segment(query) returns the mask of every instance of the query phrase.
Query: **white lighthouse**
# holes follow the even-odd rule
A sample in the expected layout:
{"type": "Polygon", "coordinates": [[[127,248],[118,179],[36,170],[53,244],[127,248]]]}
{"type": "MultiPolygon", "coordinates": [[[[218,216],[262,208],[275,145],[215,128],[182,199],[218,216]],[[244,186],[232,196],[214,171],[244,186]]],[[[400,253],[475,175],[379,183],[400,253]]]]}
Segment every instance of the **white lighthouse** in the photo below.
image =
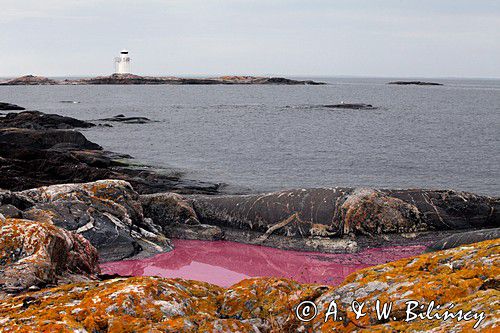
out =
{"type": "Polygon", "coordinates": [[[130,62],[131,60],[129,56],[129,52],[127,50],[123,50],[120,52],[120,56],[115,58],[115,73],[122,74],[126,74],[130,73],[130,62]]]}

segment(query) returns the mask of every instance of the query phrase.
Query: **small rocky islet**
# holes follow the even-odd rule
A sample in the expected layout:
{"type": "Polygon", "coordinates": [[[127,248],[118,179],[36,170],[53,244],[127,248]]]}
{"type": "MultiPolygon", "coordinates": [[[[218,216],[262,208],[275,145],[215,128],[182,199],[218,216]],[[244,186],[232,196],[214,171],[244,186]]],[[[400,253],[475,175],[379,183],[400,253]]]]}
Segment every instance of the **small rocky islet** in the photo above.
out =
{"type": "Polygon", "coordinates": [[[363,188],[327,188],[290,190],[263,194],[241,195],[223,193],[219,185],[188,180],[178,175],[170,177],[148,170],[136,170],[125,162],[116,160],[118,154],[106,151],[74,129],[94,126],[76,119],[32,111],[23,111],[0,117],[0,274],[0,328],[6,332],[47,331],[91,332],[304,332],[355,331],[471,331],[475,321],[416,320],[410,323],[404,321],[404,301],[412,299],[423,303],[456,304],[455,310],[485,311],[486,316],[480,327],[481,331],[496,331],[500,323],[498,277],[500,273],[498,228],[500,198],[448,190],[394,190],[363,188]],[[170,238],[213,240],[223,239],[287,249],[311,250],[334,253],[355,253],[365,248],[392,245],[422,244],[436,241],[429,253],[354,272],[339,286],[310,285],[279,278],[256,278],[244,280],[228,288],[190,280],[149,277],[114,277],[100,274],[99,262],[145,257],[172,249],[170,238]],[[376,299],[394,304],[394,321],[379,320],[373,311],[358,320],[347,308],[353,299],[373,306],[376,299]],[[315,303],[320,315],[310,322],[300,322],[294,314],[294,306],[305,300],[315,303]],[[331,300],[336,300],[345,318],[341,321],[325,321],[324,314],[331,300]]]}

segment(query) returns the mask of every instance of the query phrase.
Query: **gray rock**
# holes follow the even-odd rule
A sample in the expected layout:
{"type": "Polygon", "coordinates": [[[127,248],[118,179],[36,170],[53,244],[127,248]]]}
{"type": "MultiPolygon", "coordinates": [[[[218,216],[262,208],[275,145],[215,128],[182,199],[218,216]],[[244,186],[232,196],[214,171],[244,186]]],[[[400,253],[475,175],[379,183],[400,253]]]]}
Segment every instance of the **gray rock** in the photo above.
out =
{"type": "Polygon", "coordinates": [[[492,229],[488,229],[476,230],[454,234],[444,238],[432,244],[428,247],[426,251],[429,252],[444,250],[460,246],[474,243],[489,240],[500,238],[500,228],[494,228],[492,229]]]}

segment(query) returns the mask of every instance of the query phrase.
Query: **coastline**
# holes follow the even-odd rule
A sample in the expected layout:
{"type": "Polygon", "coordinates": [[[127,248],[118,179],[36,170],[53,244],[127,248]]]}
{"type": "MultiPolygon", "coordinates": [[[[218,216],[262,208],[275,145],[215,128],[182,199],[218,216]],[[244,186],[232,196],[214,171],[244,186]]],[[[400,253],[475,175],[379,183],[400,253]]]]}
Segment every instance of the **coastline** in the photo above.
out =
{"type": "MultiPolygon", "coordinates": [[[[320,316],[309,324],[299,321],[291,309],[301,302],[308,301],[322,309],[339,296],[344,308],[353,299],[372,302],[374,298],[401,300],[408,293],[418,294],[424,304],[436,298],[436,290],[430,295],[423,290],[430,284],[438,285],[442,302],[457,302],[466,310],[471,302],[485,305],[490,316],[495,313],[487,305],[499,295],[491,283],[498,272],[490,265],[498,250],[499,198],[447,190],[389,190],[358,188],[332,188],[300,189],[261,194],[221,195],[217,186],[175,178],[162,176],[151,170],[138,170],[116,160],[117,155],[88,140],[77,129],[94,125],[73,118],[22,110],[0,118],[0,157],[3,169],[0,194],[0,253],[9,259],[0,262],[0,326],[15,322],[35,328],[58,329],[69,320],[72,326],[92,330],[105,325],[111,329],[122,330],[146,323],[155,328],[193,332],[209,327],[231,331],[236,328],[245,331],[273,332],[274,322],[280,320],[279,329],[316,331],[330,329],[355,330],[360,324],[353,320],[345,322],[326,321],[320,316]],[[154,260],[153,255],[173,250],[171,238],[212,241],[224,239],[257,245],[270,245],[276,248],[335,253],[353,257],[370,249],[376,251],[385,246],[420,246],[442,240],[447,235],[453,240],[442,242],[429,253],[352,272],[339,286],[301,284],[284,278],[262,277],[247,279],[223,288],[205,282],[155,277],[122,277],[101,273],[100,262],[109,261],[124,263],[130,259],[154,260]],[[153,309],[162,319],[140,312],[128,317],[126,324],[116,324],[134,309],[113,295],[127,294],[142,309],[153,309]],[[192,303],[188,308],[158,294],[149,294],[150,290],[161,290],[192,303]],[[474,274],[473,285],[464,277],[474,274]],[[125,312],[109,310],[120,305],[125,312]],[[481,232],[478,228],[490,228],[490,233],[481,232]],[[265,304],[278,304],[268,311],[265,304]],[[447,292],[459,287],[460,293],[447,292]],[[198,296],[209,301],[201,304],[198,296]],[[201,311],[208,314],[200,317],[196,313],[201,311]]],[[[363,322],[364,327],[383,328],[386,323],[369,316],[363,322]]],[[[473,322],[448,322],[453,327],[469,328],[473,322]]],[[[397,328],[407,324],[399,317],[388,326],[397,328]]],[[[427,321],[412,326],[418,329],[430,327],[427,321]]],[[[486,322],[486,327],[493,327],[496,322],[486,322]]]]}
{"type": "Polygon", "coordinates": [[[326,83],[309,80],[296,80],[279,77],[265,77],[243,76],[224,76],[213,78],[196,78],[170,77],[142,76],[131,74],[113,74],[109,76],[100,76],[92,78],[56,80],[41,76],[28,75],[3,81],[0,82],[0,86],[19,85],[117,85],[125,85],[129,84],[136,85],[157,85],[161,84],[172,85],[236,85],[323,85],[326,83]]]}

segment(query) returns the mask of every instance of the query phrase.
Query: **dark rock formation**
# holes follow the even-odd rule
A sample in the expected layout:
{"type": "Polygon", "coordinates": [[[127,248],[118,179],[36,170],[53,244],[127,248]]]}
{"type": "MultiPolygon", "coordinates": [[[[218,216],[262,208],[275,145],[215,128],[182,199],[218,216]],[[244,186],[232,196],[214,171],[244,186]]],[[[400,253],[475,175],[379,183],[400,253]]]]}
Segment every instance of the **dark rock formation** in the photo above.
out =
{"type": "Polygon", "coordinates": [[[25,110],[25,108],[17,105],[8,103],[0,102],[0,110],[5,111],[16,111],[25,110]]]}
{"type": "Polygon", "coordinates": [[[454,234],[444,238],[432,244],[427,248],[427,252],[439,251],[457,247],[460,246],[479,242],[489,240],[496,239],[500,238],[500,228],[494,228],[492,229],[487,229],[475,230],[464,232],[454,234]]]}
{"type": "Polygon", "coordinates": [[[56,128],[90,127],[94,125],[72,118],[29,111],[16,114],[9,114],[8,117],[0,118],[0,188],[15,190],[21,190],[55,184],[86,182],[104,179],[121,179],[130,182],[139,193],[147,193],[173,191],[184,193],[217,193],[220,185],[183,179],[182,175],[162,173],[152,168],[132,166],[116,160],[131,157],[104,151],[100,146],[87,140],[84,135],[76,131],[71,130],[51,129],[56,128]]]}
{"type": "Polygon", "coordinates": [[[95,126],[94,124],[84,121],[69,117],[62,116],[55,114],[47,114],[37,111],[23,111],[25,112],[13,113],[9,113],[4,117],[0,119],[0,128],[14,127],[17,128],[24,128],[40,130],[45,129],[62,129],[85,128],[89,128],[95,126]]]}
{"type": "Polygon", "coordinates": [[[113,117],[98,119],[101,121],[119,122],[123,123],[132,124],[141,124],[153,122],[152,120],[146,117],[127,117],[122,114],[113,117]]]}
{"type": "Polygon", "coordinates": [[[14,294],[31,290],[37,290],[52,285],[65,283],[86,281],[96,279],[99,271],[97,251],[81,236],[59,228],[49,223],[19,219],[6,218],[0,219],[0,299],[5,298],[7,294],[14,294]]]}
{"type": "Polygon", "coordinates": [[[149,228],[149,222],[144,220],[142,208],[138,200],[139,196],[126,181],[114,180],[104,180],[90,183],[53,185],[24,191],[18,193],[31,199],[36,205],[22,212],[23,218],[39,221],[49,222],[57,226],[80,234],[90,241],[98,250],[102,261],[114,261],[139,255],[149,255],[171,249],[169,241],[149,228]]]}
{"type": "Polygon", "coordinates": [[[328,108],[343,109],[362,110],[373,110],[378,108],[370,104],[358,103],[340,103],[342,104],[324,105],[322,106],[328,108]]]}
{"type": "MultiPolygon", "coordinates": [[[[324,188],[322,189],[304,189],[284,191],[259,195],[189,196],[158,194],[147,196],[141,199],[145,214],[168,235],[183,238],[193,238],[197,230],[210,230],[210,235],[223,234],[224,239],[291,249],[318,250],[326,252],[350,252],[358,250],[355,240],[363,239],[363,243],[382,244],[388,241],[394,245],[396,239],[403,243],[408,242],[405,238],[416,238],[419,234],[429,231],[455,230],[498,226],[500,222],[500,199],[475,195],[470,193],[450,191],[404,190],[386,190],[339,188],[324,188]],[[184,230],[188,236],[181,237],[184,230]]],[[[206,239],[206,232],[200,234],[199,239],[206,239]]]]}
{"type": "Polygon", "coordinates": [[[155,253],[171,250],[170,242],[156,229],[152,228],[152,222],[144,218],[139,196],[126,181],[114,180],[104,180],[90,183],[53,185],[46,187],[36,188],[20,192],[0,191],[0,213],[7,218],[20,218],[50,224],[81,235],[87,239],[99,252],[102,261],[113,261],[133,257],[149,256],[155,253]]]}
{"type": "Polygon", "coordinates": [[[436,86],[441,86],[444,84],[432,82],[416,81],[393,81],[388,83],[388,84],[395,85],[419,85],[436,86]]]}
{"type": "Polygon", "coordinates": [[[27,76],[24,76],[0,82],[0,85],[55,85],[59,84],[59,82],[45,77],[29,75],[25,75],[27,76]]]}
{"type": "Polygon", "coordinates": [[[30,75],[2,82],[0,82],[0,85],[52,85],[56,84],[65,85],[94,85],[129,84],[134,85],[141,84],[146,84],[150,85],[155,84],[197,85],[224,84],[255,84],[294,85],[320,85],[325,83],[308,80],[295,80],[278,77],[231,76],[226,76],[215,78],[190,78],[168,77],[162,77],[140,76],[132,74],[113,74],[109,76],[101,76],[93,78],[88,78],[84,79],[56,81],[41,77],[36,77],[30,75]]]}

